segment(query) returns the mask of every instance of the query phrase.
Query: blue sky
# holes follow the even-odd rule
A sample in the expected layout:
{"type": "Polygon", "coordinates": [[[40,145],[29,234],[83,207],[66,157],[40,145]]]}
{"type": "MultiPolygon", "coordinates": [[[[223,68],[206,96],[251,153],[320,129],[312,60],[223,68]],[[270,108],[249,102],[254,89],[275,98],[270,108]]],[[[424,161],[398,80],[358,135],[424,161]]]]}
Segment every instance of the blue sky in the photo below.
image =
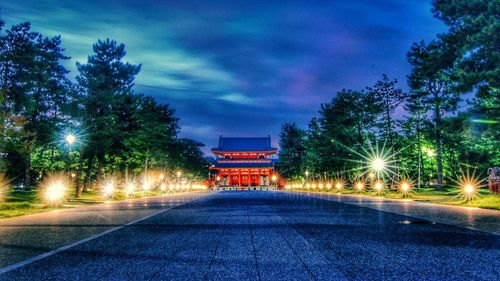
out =
{"type": "Polygon", "coordinates": [[[66,52],[72,58],[67,64],[72,79],[76,76],[75,61],[85,62],[93,43],[100,39],[110,38],[125,44],[127,52],[126,60],[132,63],[142,63],[142,70],[136,80],[136,92],[154,96],[158,101],[168,103],[175,109],[181,125],[181,137],[189,137],[206,144],[205,152],[217,145],[218,135],[235,136],[260,136],[271,135],[276,146],[281,124],[286,121],[295,122],[305,128],[309,120],[316,115],[321,103],[330,101],[336,92],[344,88],[361,89],[371,85],[385,73],[400,81],[401,87],[406,88],[406,80],[410,67],[406,60],[406,54],[412,42],[431,39],[445,28],[441,22],[431,16],[430,0],[264,1],[164,1],[98,0],[76,1],[48,0],[3,0],[0,4],[0,16],[8,26],[24,21],[31,21],[33,29],[46,36],[61,35],[66,52]]]}

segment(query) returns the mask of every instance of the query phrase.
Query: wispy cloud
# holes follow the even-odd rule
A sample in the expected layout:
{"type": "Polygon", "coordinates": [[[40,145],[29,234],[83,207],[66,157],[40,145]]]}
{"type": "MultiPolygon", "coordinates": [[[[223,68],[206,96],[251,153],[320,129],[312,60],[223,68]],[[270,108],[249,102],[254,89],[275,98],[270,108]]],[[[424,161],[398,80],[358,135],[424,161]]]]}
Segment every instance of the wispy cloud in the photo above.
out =
{"type": "Polygon", "coordinates": [[[412,42],[431,37],[444,28],[439,22],[431,17],[429,1],[411,0],[405,1],[391,0],[299,1],[210,1],[188,0],[183,1],[131,0],[114,1],[110,0],[69,1],[51,0],[4,0],[0,5],[1,17],[9,26],[26,20],[32,22],[33,29],[48,36],[61,35],[66,52],[73,59],[66,64],[71,71],[70,77],[77,76],[75,61],[85,62],[92,49],[92,44],[99,39],[110,38],[126,44],[127,61],[143,65],[136,81],[136,91],[152,95],[162,102],[167,102],[177,109],[183,128],[182,135],[192,137],[209,144],[216,142],[216,135],[247,134],[278,136],[281,122],[292,121],[304,126],[317,111],[321,102],[327,102],[342,88],[360,89],[372,84],[385,72],[403,82],[409,70],[405,55],[412,42]]]}

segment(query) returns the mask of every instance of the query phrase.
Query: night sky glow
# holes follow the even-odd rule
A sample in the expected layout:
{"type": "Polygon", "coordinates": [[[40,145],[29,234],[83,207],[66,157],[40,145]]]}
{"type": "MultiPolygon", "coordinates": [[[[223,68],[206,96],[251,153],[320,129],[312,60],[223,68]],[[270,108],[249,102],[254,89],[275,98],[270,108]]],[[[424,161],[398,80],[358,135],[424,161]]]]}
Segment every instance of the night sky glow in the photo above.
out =
{"type": "Polygon", "coordinates": [[[410,69],[405,56],[412,42],[431,39],[446,28],[430,12],[430,0],[265,1],[206,1],[98,0],[76,1],[46,0],[3,0],[0,4],[0,16],[6,23],[6,27],[25,21],[31,21],[33,30],[46,36],[61,35],[66,52],[72,59],[66,65],[71,71],[70,78],[77,76],[75,61],[84,62],[91,51],[91,45],[99,39],[111,38],[126,45],[126,60],[132,63],[142,63],[142,70],[136,81],[136,92],[151,95],[175,108],[181,124],[181,136],[195,139],[206,144],[205,152],[216,145],[220,134],[228,136],[264,136],[270,134],[277,145],[280,125],[286,121],[295,122],[305,128],[310,119],[315,116],[322,102],[329,102],[336,92],[344,88],[361,89],[372,84],[385,73],[399,80],[402,87],[406,88],[405,81],[410,69]]]}

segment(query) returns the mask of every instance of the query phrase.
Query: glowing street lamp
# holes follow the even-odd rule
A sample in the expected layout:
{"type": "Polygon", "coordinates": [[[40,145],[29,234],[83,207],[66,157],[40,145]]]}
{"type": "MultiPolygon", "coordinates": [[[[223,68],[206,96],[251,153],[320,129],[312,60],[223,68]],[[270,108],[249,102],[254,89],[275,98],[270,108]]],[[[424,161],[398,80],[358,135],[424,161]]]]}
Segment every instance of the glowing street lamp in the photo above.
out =
{"type": "Polygon", "coordinates": [[[379,173],[385,169],[386,165],[385,160],[379,157],[375,157],[375,158],[371,160],[371,168],[378,173],[379,173]]]}
{"type": "Polygon", "coordinates": [[[384,186],[383,182],[379,181],[377,181],[376,183],[375,181],[374,188],[377,193],[378,194],[380,195],[382,191],[384,186]]]}
{"type": "Polygon", "coordinates": [[[67,144],[71,146],[72,145],[76,142],[76,136],[74,134],[70,133],[68,133],[65,137],[65,142],[66,140],[67,144]]]}
{"type": "Polygon", "coordinates": [[[362,192],[364,189],[364,184],[361,182],[357,182],[355,185],[356,189],[358,192],[362,192]]]}
{"type": "Polygon", "coordinates": [[[411,190],[411,182],[405,180],[400,183],[399,188],[400,191],[403,195],[403,197],[407,197],[409,194],[411,190]]]}
{"type": "Polygon", "coordinates": [[[148,179],[150,178],[145,177],[143,180],[142,187],[144,191],[149,191],[152,187],[152,182],[148,179]]]}
{"type": "Polygon", "coordinates": [[[271,178],[272,181],[275,186],[276,189],[277,183],[277,179],[278,179],[276,175],[274,173],[271,178]]]}
{"type": "Polygon", "coordinates": [[[114,187],[114,182],[111,180],[109,180],[103,184],[102,189],[102,193],[104,197],[111,197],[112,194],[114,190],[115,186],[114,187]]]}
{"type": "Polygon", "coordinates": [[[463,192],[465,196],[466,201],[470,201],[472,200],[474,196],[476,191],[476,187],[471,183],[465,183],[462,188],[463,192]]]}
{"type": "Polygon", "coordinates": [[[335,184],[335,188],[339,191],[343,188],[343,186],[342,182],[338,182],[335,184]]]}
{"type": "Polygon", "coordinates": [[[182,172],[181,171],[177,171],[176,174],[177,178],[180,178],[182,174],[182,172]]]}
{"type": "Polygon", "coordinates": [[[136,187],[134,182],[132,181],[131,181],[127,183],[125,187],[126,187],[126,192],[128,196],[132,195],[134,192],[136,187]]]}
{"type": "Polygon", "coordinates": [[[49,183],[45,191],[45,197],[47,201],[51,204],[56,204],[62,202],[65,196],[65,189],[66,189],[65,185],[62,180],[56,180],[50,183],[49,183]]]}

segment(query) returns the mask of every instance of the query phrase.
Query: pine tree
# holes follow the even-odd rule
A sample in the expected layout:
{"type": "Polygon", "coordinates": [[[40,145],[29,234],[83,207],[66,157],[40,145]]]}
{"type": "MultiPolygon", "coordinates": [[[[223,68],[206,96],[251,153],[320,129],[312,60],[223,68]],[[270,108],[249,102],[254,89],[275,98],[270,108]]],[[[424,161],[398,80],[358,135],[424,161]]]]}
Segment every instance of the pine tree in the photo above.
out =
{"type": "Polygon", "coordinates": [[[99,40],[93,47],[94,54],[89,56],[86,64],[77,63],[77,67],[80,73],[77,79],[80,86],[83,90],[80,99],[83,109],[81,118],[86,132],[86,138],[84,150],[84,154],[86,158],[87,164],[86,178],[85,182],[87,186],[90,184],[92,169],[95,160],[97,160],[97,179],[101,176],[102,170],[105,165],[106,156],[113,148],[115,136],[119,134],[118,117],[115,109],[120,96],[133,93],[132,88],[134,84],[135,76],[139,73],[141,66],[122,62],[125,55],[125,45],[119,44],[115,41],[107,39],[103,41],[99,40]]]}
{"type": "Polygon", "coordinates": [[[284,123],[282,126],[280,136],[280,147],[279,158],[280,160],[277,167],[282,176],[289,179],[297,179],[301,177],[305,171],[303,167],[304,165],[305,147],[304,142],[305,132],[298,127],[295,123],[284,123]]]}

